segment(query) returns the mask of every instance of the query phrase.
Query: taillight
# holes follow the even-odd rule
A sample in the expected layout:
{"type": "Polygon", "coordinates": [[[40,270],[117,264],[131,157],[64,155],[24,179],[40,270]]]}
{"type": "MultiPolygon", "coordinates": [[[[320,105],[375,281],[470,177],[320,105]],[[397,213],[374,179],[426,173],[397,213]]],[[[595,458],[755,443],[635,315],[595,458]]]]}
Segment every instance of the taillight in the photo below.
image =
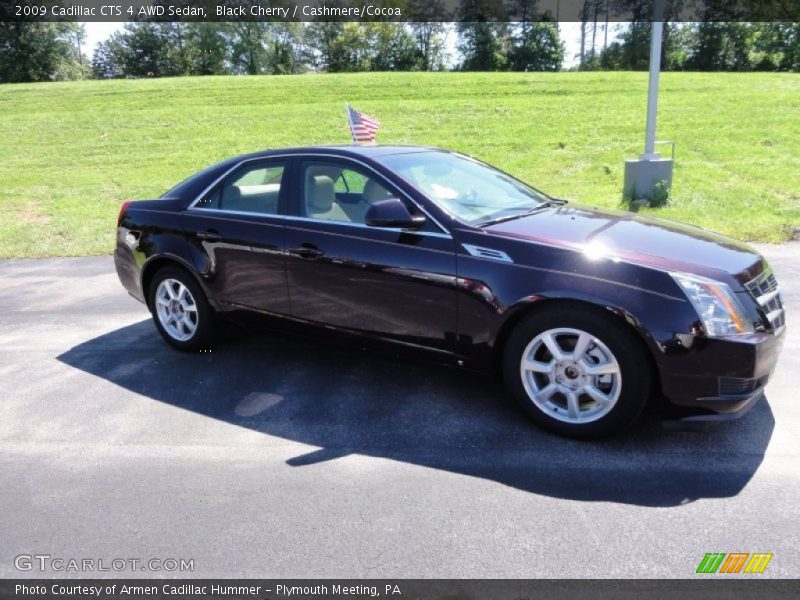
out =
{"type": "Polygon", "coordinates": [[[119,214],[118,215],[117,224],[118,228],[121,223],[127,209],[130,205],[133,202],[129,200],[123,202],[120,208],[119,214]]]}

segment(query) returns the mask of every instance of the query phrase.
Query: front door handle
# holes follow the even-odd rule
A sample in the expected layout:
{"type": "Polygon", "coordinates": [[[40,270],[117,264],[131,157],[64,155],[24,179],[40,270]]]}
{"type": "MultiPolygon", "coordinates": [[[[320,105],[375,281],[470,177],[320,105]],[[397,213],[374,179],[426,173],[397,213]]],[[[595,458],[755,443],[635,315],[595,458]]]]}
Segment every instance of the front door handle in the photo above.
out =
{"type": "Polygon", "coordinates": [[[311,259],[320,257],[324,255],[323,251],[313,244],[309,243],[302,243],[299,247],[293,248],[288,251],[291,254],[298,256],[302,258],[311,259]]]}
{"type": "Polygon", "coordinates": [[[197,237],[201,239],[213,241],[216,240],[220,240],[223,236],[215,229],[209,229],[205,231],[201,231],[197,233],[197,237]]]}

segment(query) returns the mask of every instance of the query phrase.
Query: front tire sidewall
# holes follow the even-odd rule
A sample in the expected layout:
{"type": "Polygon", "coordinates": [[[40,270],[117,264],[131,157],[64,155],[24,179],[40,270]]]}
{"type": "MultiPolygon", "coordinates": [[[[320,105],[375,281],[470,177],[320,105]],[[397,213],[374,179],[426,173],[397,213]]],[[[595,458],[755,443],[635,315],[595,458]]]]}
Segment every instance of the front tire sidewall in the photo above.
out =
{"type": "Polygon", "coordinates": [[[551,309],[538,312],[523,320],[512,333],[506,346],[503,359],[503,375],[507,388],[520,406],[532,420],[542,427],[561,435],[578,438],[590,438],[606,436],[619,432],[636,419],[642,411],[650,394],[650,369],[645,357],[642,344],[632,333],[610,316],[598,311],[571,309],[551,309]],[[571,328],[583,330],[603,342],[614,355],[620,367],[621,379],[621,390],[615,405],[609,412],[597,420],[585,423],[568,423],[550,416],[534,404],[524,387],[520,370],[520,363],[525,348],[539,334],[554,328],[571,328]]]}
{"type": "Polygon", "coordinates": [[[213,340],[213,313],[202,289],[192,276],[184,270],[176,267],[165,267],[158,271],[151,281],[148,292],[148,303],[155,326],[165,341],[175,348],[182,351],[193,352],[209,348],[213,340]],[[156,311],[156,293],[160,284],[167,279],[173,279],[182,283],[190,292],[197,308],[197,314],[198,324],[193,336],[186,340],[178,340],[172,337],[163,327],[156,311]]]}

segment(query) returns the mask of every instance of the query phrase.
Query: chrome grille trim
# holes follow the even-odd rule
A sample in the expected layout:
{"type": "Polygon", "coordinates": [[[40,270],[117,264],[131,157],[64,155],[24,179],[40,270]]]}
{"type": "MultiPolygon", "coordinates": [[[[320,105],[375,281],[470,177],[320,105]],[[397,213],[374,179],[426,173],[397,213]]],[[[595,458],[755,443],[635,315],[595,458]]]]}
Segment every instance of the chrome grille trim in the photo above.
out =
{"type": "Polygon", "coordinates": [[[775,289],[777,290],[772,291],[757,298],[758,303],[762,306],[766,306],[779,296],[781,290],[775,289]]]}
{"type": "Polygon", "coordinates": [[[762,274],[749,282],[745,286],[749,293],[756,301],[763,312],[770,329],[777,331],[785,326],[785,313],[779,286],[771,268],[768,267],[762,274]]]}
{"type": "Polygon", "coordinates": [[[768,320],[772,323],[773,323],[781,317],[783,313],[783,309],[777,309],[770,312],[766,315],[768,320]]]}

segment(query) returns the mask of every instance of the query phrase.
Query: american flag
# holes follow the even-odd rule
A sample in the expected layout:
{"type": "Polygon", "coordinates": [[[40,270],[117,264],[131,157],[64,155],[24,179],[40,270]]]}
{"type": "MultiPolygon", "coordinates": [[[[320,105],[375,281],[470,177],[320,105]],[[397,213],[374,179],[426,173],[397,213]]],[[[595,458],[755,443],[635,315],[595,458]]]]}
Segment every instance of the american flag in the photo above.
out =
{"type": "Polygon", "coordinates": [[[380,124],[377,120],[352,108],[348,103],[347,107],[348,119],[352,138],[354,142],[361,142],[374,141],[380,124]]]}

